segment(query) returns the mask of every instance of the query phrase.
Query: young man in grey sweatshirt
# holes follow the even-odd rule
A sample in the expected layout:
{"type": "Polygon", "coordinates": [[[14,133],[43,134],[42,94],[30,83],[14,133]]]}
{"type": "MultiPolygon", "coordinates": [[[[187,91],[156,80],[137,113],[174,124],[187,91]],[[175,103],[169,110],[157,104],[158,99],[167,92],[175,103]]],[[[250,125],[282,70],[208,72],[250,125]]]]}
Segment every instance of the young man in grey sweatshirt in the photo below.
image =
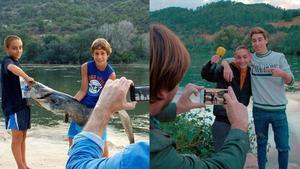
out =
{"type": "MultiPolygon", "coordinates": [[[[252,54],[251,67],[251,84],[253,99],[253,115],[256,135],[257,137],[257,152],[259,169],[265,169],[267,158],[266,153],[266,149],[268,141],[268,127],[270,123],[273,129],[275,142],[278,153],[278,161],[280,169],[287,169],[288,165],[289,151],[289,141],[288,124],[285,109],[286,111],[287,97],[286,99],[284,84],[290,85],[294,82],[294,77],[290,69],[290,67],[283,53],[280,53],[269,50],[267,46],[268,42],[268,36],[266,31],[259,27],[255,27],[250,32],[250,37],[253,48],[255,52],[252,54]]],[[[223,62],[224,70],[224,78],[230,82],[232,78],[232,72],[227,62],[223,62]]]]}

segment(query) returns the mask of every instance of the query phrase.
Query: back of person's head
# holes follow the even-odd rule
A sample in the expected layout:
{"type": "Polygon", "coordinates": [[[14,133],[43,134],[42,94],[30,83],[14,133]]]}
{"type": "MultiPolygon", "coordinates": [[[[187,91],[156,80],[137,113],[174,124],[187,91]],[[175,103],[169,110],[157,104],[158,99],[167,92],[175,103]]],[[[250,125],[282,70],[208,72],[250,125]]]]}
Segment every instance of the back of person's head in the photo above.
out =
{"type": "Polygon", "coordinates": [[[90,48],[92,55],[94,51],[94,50],[99,49],[105,50],[108,56],[109,55],[112,53],[112,49],[111,46],[106,39],[102,38],[98,38],[94,40],[90,48]]]}
{"type": "Polygon", "coordinates": [[[262,28],[260,27],[255,27],[251,29],[250,32],[250,40],[252,38],[253,34],[262,34],[266,40],[267,38],[268,40],[268,32],[262,28]]]}
{"type": "Polygon", "coordinates": [[[175,34],[165,26],[161,24],[152,24],[150,27],[150,103],[153,103],[157,101],[163,99],[158,96],[158,94],[162,89],[165,90],[170,91],[176,87],[183,77],[188,68],[190,61],[190,57],[188,52],[185,46],[175,34]]]}
{"type": "Polygon", "coordinates": [[[16,35],[9,35],[5,37],[4,42],[4,47],[5,49],[9,48],[10,45],[12,41],[17,39],[20,40],[22,39],[18,36],[16,35]]]}

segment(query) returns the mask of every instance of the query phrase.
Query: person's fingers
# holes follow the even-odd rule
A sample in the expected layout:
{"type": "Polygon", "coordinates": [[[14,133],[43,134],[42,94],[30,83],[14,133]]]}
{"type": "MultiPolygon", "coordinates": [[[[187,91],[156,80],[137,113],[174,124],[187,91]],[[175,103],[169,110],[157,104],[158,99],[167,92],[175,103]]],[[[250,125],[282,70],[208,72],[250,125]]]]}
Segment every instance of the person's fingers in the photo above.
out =
{"type": "Polygon", "coordinates": [[[231,81],[230,74],[228,71],[226,74],[226,80],[230,82],[231,81]]]}
{"type": "Polygon", "coordinates": [[[196,87],[192,87],[189,93],[189,97],[190,96],[193,94],[197,96],[199,91],[198,90],[196,87]]]}
{"type": "Polygon", "coordinates": [[[133,110],[135,107],[137,103],[136,101],[134,102],[126,102],[123,106],[124,109],[127,110],[133,110]]]}
{"type": "Polygon", "coordinates": [[[194,96],[198,96],[199,95],[199,91],[203,90],[205,88],[202,86],[196,86],[197,91],[193,93],[196,95],[194,96]]]}
{"type": "Polygon", "coordinates": [[[224,103],[224,107],[226,111],[227,112],[228,112],[228,108],[227,101],[225,105],[224,103]]]}
{"type": "Polygon", "coordinates": [[[205,88],[202,86],[197,86],[196,84],[196,89],[199,91],[203,89],[205,88]]]}
{"type": "Polygon", "coordinates": [[[224,93],[224,97],[225,99],[227,104],[230,105],[232,104],[232,99],[230,95],[226,93],[225,95],[224,93]]]}
{"type": "Polygon", "coordinates": [[[185,90],[188,95],[194,94],[197,95],[199,91],[203,89],[205,87],[201,86],[200,86],[190,83],[186,86],[185,90]]]}
{"type": "Polygon", "coordinates": [[[121,86],[127,85],[127,79],[125,77],[121,77],[120,80],[120,82],[119,82],[121,86]]]}
{"type": "Polygon", "coordinates": [[[129,84],[132,85],[134,86],[134,82],[132,80],[128,79],[131,83],[129,84]]]}
{"type": "Polygon", "coordinates": [[[238,101],[234,92],[231,86],[229,86],[228,89],[228,93],[230,96],[232,100],[233,101],[238,102],[238,101]]]}
{"type": "Polygon", "coordinates": [[[107,85],[109,85],[113,83],[113,82],[116,83],[120,80],[119,79],[115,79],[114,82],[112,79],[108,79],[106,82],[104,87],[107,85]]]}
{"type": "Polygon", "coordinates": [[[126,86],[125,92],[126,90],[126,94],[127,94],[130,88],[130,87],[133,83],[133,81],[132,80],[128,80],[127,79],[126,84],[125,88],[126,86]]]}
{"type": "Polygon", "coordinates": [[[134,85],[133,81],[129,79],[127,79],[127,84],[128,88],[132,85],[134,85]]]}

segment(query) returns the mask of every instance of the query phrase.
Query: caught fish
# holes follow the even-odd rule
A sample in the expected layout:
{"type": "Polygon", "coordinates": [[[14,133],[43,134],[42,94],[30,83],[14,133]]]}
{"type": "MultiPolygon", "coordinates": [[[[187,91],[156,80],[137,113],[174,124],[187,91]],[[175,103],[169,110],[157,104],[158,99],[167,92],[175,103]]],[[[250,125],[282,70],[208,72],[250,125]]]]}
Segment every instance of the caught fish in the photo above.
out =
{"type": "MultiPolygon", "coordinates": [[[[57,91],[46,86],[41,83],[35,81],[31,84],[30,89],[30,97],[34,100],[42,107],[48,110],[49,111],[56,113],[68,114],[75,122],[81,126],[82,126],[86,123],[89,118],[90,114],[92,113],[93,109],[88,108],[84,105],[82,104],[71,96],[67,94],[60,92],[57,91]]],[[[121,110],[121,111],[115,113],[119,115],[123,126],[128,137],[130,144],[135,142],[134,141],[134,137],[133,133],[132,124],[129,116],[125,110],[121,110]]]]}

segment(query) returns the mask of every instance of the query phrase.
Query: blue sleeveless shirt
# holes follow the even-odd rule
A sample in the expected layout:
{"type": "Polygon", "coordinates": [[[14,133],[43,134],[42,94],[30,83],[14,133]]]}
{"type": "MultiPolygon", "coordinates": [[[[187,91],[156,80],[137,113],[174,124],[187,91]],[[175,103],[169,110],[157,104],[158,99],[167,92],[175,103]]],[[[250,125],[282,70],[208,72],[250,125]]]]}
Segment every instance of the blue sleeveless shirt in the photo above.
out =
{"type": "Polygon", "coordinates": [[[81,99],[81,103],[85,105],[89,108],[94,108],[97,102],[101,92],[106,82],[109,78],[109,77],[114,71],[112,67],[108,64],[107,64],[106,68],[102,71],[101,71],[97,69],[95,61],[89,61],[87,64],[88,85],[88,89],[86,94],[82,100],[81,99]]]}

